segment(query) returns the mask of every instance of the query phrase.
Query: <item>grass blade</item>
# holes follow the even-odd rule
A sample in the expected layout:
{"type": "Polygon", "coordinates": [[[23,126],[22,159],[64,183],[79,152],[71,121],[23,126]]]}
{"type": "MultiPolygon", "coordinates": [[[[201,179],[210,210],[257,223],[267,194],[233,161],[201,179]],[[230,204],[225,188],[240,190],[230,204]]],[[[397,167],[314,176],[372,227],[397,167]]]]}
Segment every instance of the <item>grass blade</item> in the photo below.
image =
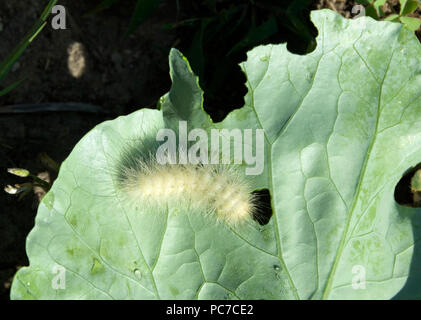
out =
{"type": "Polygon", "coordinates": [[[0,65],[0,82],[3,81],[7,74],[10,70],[15,62],[16,62],[26,49],[33,40],[46,25],[46,21],[50,13],[52,8],[57,2],[57,0],[50,0],[37,22],[34,25],[30,31],[18,45],[0,65]]]}

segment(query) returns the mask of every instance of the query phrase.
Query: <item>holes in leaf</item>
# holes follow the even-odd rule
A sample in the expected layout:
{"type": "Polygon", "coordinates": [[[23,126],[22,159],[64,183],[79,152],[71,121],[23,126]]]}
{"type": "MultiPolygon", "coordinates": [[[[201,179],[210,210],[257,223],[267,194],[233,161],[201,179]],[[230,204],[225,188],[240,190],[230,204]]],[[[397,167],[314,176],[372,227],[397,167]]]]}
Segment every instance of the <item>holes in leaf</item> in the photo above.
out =
{"type": "Polygon", "coordinates": [[[178,39],[175,46],[186,56],[194,73],[199,77],[200,85],[204,92],[204,107],[214,122],[222,121],[229,112],[244,105],[244,97],[247,92],[246,83],[247,79],[238,64],[247,60],[246,52],[260,45],[286,43],[288,51],[298,54],[306,54],[314,50],[316,45],[315,38],[318,32],[310,19],[310,11],[314,6],[311,1],[269,0],[250,1],[246,0],[198,1],[190,0],[185,0],[180,7],[180,20],[176,27],[178,39]]]}
{"type": "Polygon", "coordinates": [[[252,193],[255,199],[254,201],[256,209],[253,215],[253,219],[261,225],[265,225],[269,222],[272,215],[271,198],[271,197],[270,193],[268,189],[260,189],[262,190],[257,190],[252,193]]]}
{"type": "Polygon", "coordinates": [[[409,207],[421,207],[421,192],[413,190],[411,190],[411,181],[417,171],[421,169],[421,162],[417,165],[407,170],[402,177],[396,186],[394,194],[395,201],[401,205],[409,207]]]}

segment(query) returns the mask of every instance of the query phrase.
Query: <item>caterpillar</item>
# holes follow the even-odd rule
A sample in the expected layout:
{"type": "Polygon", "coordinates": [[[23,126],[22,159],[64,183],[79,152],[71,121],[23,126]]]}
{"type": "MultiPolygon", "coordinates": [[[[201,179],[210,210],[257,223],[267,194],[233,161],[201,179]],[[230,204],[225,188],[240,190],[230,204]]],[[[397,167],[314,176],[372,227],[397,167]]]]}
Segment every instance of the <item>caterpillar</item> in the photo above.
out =
{"type": "Polygon", "coordinates": [[[163,161],[158,161],[154,152],[158,146],[152,139],[148,141],[142,140],[142,149],[132,147],[128,149],[120,162],[118,169],[120,184],[124,192],[131,200],[142,204],[159,205],[165,204],[172,205],[178,205],[183,202],[200,209],[203,212],[214,215],[219,222],[223,222],[230,226],[237,226],[252,221],[258,209],[256,205],[257,196],[253,192],[251,185],[242,173],[238,165],[191,164],[161,164],[163,161]]]}
{"type": "Polygon", "coordinates": [[[217,219],[226,223],[231,226],[240,224],[252,218],[255,210],[254,197],[250,186],[241,176],[235,168],[229,166],[178,164],[161,165],[151,159],[147,162],[139,162],[137,168],[128,168],[125,173],[124,186],[126,193],[132,198],[144,203],[171,203],[188,202],[211,214],[215,214],[217,219]]]}

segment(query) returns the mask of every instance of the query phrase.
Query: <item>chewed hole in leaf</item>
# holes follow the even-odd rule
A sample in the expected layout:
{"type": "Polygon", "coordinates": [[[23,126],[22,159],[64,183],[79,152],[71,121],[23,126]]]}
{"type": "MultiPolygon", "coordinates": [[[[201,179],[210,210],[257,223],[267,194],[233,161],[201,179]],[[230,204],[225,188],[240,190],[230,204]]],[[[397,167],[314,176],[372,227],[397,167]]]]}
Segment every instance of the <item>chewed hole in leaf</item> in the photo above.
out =
{"type": "Polygon", "coordinates": [[[261,190],[256,190],[252,193],[254,200],[254,202],[256,209],[253,213],[253,219],[261,225],[265,225],[268,224],[272,216],[271,198],[270,191],[267,189],[263,189],[261,190]]]}
{"type": "Polygon", "coordinates": [[[414,181],[413,179],[416,174],[421,168],[421,162],[414,167],[411,168],[406,171],[398,183],[395,188],[394,197],[395,197],[395,201],[401,205],[409,207],[421,207],[421,192],[414,190],[411,186],[414,181]]]}

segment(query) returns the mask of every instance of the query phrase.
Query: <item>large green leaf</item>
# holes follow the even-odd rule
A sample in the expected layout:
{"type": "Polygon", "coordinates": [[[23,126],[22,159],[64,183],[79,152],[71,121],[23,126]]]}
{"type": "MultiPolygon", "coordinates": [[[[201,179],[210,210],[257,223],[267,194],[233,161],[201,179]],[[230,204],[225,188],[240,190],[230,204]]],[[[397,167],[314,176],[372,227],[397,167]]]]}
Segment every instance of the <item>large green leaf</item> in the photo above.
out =
{"type": "Polygon", "coordinates": [[[13,281],[11,297],[15,299],[39,298],[135,298],[142,299],[167,298],[336,299],[359,299],[420,298],[420,260],[420,210],[400,206],[394,199],[394,188],[403,174],[421,160],[421,114],[419,89],[421,84],[420,46],[415,36],[399,24],[375,21],[370,18],[347,20],[328,10],[312,12],[312,19],[319,31],[316,51],[304,56],[290,54],[284,44],[258,47],[248,53],[248,59],[242,66],[248,80],[244,107],[233,112],[221,123],[213,123],[203,110],[203,94],[186,60],[175,49],[169,54],[173,87],[160,101],[160,111],[146,109],[99,125],[80,141],[62,166],[58,178],[40,205],[35,227],[26,240],[30,266],[19,270],[13,281]],[[266,168],[262,175],[253,180],[256,188],[267,188],[271,191],[274,215],[268,225],[261,226],[256,223],[242,228],[232,228],[192,209],[172,205],[153,208],[126,202],[114,170],[130,146],[145,147],[144,142],[160,128],[173,127],[178,120],[188,120],[190,127],[265,129],[266,168]],[[66,271],[66,289],[52,289],[55,265],[63,266],[66,271]],[[354,270],[365,270],[365,288],[353,289],[354,270]]]}

